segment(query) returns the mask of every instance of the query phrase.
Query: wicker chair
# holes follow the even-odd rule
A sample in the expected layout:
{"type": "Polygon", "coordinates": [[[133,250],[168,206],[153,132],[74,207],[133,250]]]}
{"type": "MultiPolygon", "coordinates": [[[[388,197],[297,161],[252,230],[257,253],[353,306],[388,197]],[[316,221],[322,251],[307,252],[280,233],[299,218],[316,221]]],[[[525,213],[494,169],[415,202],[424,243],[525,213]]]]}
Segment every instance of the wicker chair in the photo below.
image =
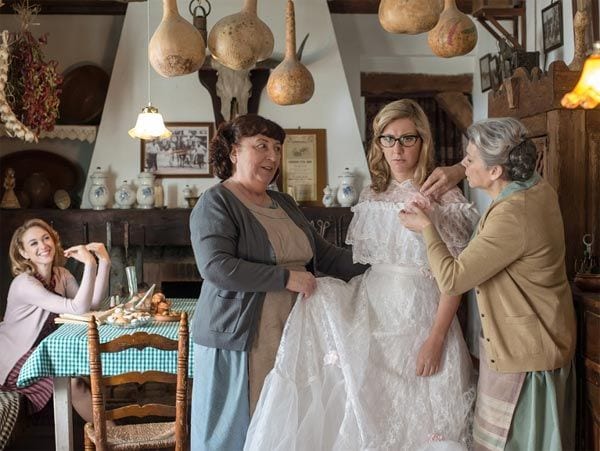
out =
{"type": "Polygon", "coordinates": [[[100,451],[111,450],[137,450],[173,448],[177,451],[187,450],[188,442],[187,406],[189,336],[187,314],[183,312],[179,325],[179,340],[172,340],[161,335],[138,332],[131,335],[124,335],[106,343],[100,344],[98,331],[94,317],[88,324],[88,342],[93,414],[93,423],[86,423],[84,429],[85,451],[96,450],[100,451]],[[108,377],[102,377],[101,354],[121,351],[132,348],[143,349],[149,347],[170,351],[177,350],[177,375],[158,371],[138,372],[130,372],[108,377]],[[139,384],[154,382],[176,384],[175,405],[155,404],[131,404],[106,411],[104,393],[108,388],[132,382],[139,384]],[[106,420],[117,420],[127,417],[136,417],[140,418],[149,416],[170,417],[175,421],[166,422],[144,423],[116,425],[107,425],[106,420]]]}

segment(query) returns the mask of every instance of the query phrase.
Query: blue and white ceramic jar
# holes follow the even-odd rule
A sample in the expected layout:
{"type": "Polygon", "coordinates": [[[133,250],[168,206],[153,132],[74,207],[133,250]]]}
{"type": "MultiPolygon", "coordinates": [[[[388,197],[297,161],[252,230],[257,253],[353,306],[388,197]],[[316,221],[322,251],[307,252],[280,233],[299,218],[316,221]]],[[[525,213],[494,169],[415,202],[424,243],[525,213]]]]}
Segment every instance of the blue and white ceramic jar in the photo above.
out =
{"type": "Polygon", "coordinates": [[[149,209],[154,207],[154,176],[152,173],[144,171],[138,175],[138,187],[136,199],[137,199],[138,208],[149,209]]]}
{"type": "Polygon", "coordinates": [[[331,207],[334,205],[335,201],[333,191],[329,185],[325,185],[327,186],[323,189],[324,196],[323,194],[322,202],[325,207],[331,207]]]}
{"type": "Polygon", "coordinates": [[[117,208],[126,209],[131,208],[135,202],[136,198],[136,194],[129,184],[125,179],[115,193],[115,200],[117,208]]]}
{"type": "Polygon", "coordinates": [[[337,193],[337,200],[339,204],[343,207],[351,207],[355,202],[357,197],[356,195],[356,191],[354,187],[354,180],[355,176],[348,168],[345,169],[341,176],[339,176],[340,184],[337,193]]]}
{"type": "Polygon", "coordinates": [[[88,196],[91,205],[94,210],[102,210],[106,208],[109,200],[109,193],[107,185],[107,174],[102,171],[100,167],[97,167],[90,177],[92,184],[88,196]]]}

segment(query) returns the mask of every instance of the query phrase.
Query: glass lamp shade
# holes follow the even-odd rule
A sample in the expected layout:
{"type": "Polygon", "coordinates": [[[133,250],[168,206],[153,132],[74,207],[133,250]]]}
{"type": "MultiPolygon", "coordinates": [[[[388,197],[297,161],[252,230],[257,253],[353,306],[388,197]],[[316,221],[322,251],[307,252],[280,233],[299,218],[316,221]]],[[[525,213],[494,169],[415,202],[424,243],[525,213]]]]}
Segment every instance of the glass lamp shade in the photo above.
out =
{"type": "Polygon", "coordinates": [[[564,95],[561,101],[562,106],[569,108],[576,108],[580,106],[586,109],[594,109],[600,102],[600,42],[593,43],[593,52],[586,60],[579,80],[574,89],[570,92],[564,95]]]}
{"type": "Polygon", "coordinates": [[[159,113],[157,108],[149,104],[148,106],[143,108],[142,112],[138,115],[135,127],[131,129],[128,133],[132,138],[137,138],[145,140],[169,138],[173,133],[165,127],[162,115],[159,113]]]}

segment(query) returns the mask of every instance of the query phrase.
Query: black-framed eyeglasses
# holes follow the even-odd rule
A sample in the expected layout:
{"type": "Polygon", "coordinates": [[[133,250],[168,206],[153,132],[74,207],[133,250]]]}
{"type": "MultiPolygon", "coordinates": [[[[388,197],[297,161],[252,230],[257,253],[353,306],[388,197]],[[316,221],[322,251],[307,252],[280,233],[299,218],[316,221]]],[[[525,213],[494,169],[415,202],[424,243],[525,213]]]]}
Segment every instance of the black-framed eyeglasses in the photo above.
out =
{"type": "Polygon", "coordinates": [[[379,144],[383,147],[388,148],[394,147],[396,142],[400,143],[401,147],[410,147],[414,146],[421,137],[417,134],[407,134],[399,137],[395,137],[391,135],[379,135],[378,140],[379,144]]]}

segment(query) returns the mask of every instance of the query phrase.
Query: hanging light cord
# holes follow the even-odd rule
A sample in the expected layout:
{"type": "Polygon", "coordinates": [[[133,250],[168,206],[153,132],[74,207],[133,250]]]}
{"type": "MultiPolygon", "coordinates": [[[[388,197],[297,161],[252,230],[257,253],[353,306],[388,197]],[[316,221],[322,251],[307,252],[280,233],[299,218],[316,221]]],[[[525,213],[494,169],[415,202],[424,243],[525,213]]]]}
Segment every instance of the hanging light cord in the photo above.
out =
{"type": "Polygon", "coordinates": [[[147,91],[148,105],[152,104],[151,103],[150,99],[150,91],[151,93],[150,84],[150,67],[149,54],[150,32],[150,0],[146,0],[147,2],[147,47],[146,51],[147,63],[147,91]]]}

